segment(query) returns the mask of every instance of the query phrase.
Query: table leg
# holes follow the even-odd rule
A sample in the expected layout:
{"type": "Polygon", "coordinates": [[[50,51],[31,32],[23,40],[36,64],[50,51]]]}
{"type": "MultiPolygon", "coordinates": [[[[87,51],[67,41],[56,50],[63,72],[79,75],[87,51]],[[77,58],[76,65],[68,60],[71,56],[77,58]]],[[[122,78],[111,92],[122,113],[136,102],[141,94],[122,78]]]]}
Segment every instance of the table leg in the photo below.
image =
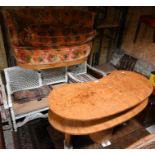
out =
{"type": "Polygon", "coordinates": [[[73,147],[71,144],[71,135],[66,133],[65,133],[64,146],[65,149],[72,149],[73,147]]]}

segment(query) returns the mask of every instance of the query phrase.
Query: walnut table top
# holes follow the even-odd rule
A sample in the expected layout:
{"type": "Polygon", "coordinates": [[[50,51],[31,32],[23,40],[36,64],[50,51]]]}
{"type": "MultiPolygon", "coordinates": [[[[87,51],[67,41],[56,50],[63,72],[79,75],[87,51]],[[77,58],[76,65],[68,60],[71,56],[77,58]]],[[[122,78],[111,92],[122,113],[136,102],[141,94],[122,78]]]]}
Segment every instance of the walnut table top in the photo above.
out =
{"type": "Polygon", "coordinates": [[[67,120],[84,121],[89,121],[103,118],[111,116],[119,113],[134,107],[141,103],[146,99],[147,99],[152,92],[153,88],[151,84],[148,79],[141,75],[137,73],[128,71],[114,71],[110,74],[97,81],[83,83],[69,84],[64,85],[61,87],[55,88],[50,94],[48,98],[48,102],[51,112],[62,118],[67,120]]]}

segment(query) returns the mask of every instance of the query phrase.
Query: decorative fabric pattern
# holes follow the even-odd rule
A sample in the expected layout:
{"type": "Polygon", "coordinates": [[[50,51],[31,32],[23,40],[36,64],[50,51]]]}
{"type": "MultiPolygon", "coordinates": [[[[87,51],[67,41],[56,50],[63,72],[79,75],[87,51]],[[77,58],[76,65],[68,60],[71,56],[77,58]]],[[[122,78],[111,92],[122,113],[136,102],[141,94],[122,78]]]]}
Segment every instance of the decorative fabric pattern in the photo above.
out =
{"type": "Polygon", "coordinates": [[[3,12],[4,16],[10,35],[13,49],[17,62],[24,64],[29,64],[33,65],[42,64],[49,64],[61,62],[73,61],[77,59],[81,59],[86,57],[89,55],[91,47],[91,42],[95,34],[93,28],[94,18],[94,14],[87,11],[62,9],[21,9],[17,10],[7,10],[3,12]]]}
{"type": "Polygon", "coordinates": [[[19,63],[26,64],[30,64],[34,65],[39,64],[48,64],[62,62],[72,61],[76,59],[81,59],[88,56],[90,52],[91,46],[91,44],[82,44],[84,45],[76,46],[71,46],[56,48],[27,48],[23,47],[19,48],[14,48],[14,52],[15,52],[16,59],[19,63]]]}
{"type": "Polygon", "coordinates": [[[49,25],[40,25],[36,26],[36,25],[26,27],[21,33],[19,33],[17,38],[18,40],[16,44],[19,46],[31,46],[38,47],[36,46],[49,47],[70,46],[74,45],[78,45],[86,43],[92,40],[94,35],[94,30],[86,27],[81,28],[75,27],[53,27],[49,25]]]}

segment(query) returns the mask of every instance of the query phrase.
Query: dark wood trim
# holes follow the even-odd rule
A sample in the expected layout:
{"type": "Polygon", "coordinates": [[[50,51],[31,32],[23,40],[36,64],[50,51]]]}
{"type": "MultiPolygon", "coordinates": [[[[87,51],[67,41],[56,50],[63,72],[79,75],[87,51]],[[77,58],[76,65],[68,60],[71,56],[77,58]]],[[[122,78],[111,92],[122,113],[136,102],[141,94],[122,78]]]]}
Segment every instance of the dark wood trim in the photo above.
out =
{"type": "Polygon", "coordinates": [[[2,127],[1,114],[0,115],[0,149],[5,149],[6,148],[5,145],[4,136],[2,127]]]}
{"type": "Polygon", "coordinates": [[[123,6],[122,8],[121,6],[121,11],[122,11],[121,15],[120,24],[119,30],[118,39],[116,47],[119,48],[121,48],[124,34],[125,27],[128,13],[128,7],[127,6],[123,6]]]}

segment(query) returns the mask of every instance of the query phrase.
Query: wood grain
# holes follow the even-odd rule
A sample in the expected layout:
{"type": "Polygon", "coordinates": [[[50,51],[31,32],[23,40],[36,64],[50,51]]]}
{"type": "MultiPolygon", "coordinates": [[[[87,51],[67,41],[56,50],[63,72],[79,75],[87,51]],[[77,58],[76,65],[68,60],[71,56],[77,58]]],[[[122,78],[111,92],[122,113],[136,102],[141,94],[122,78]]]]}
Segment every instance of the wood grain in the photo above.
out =
{"type": "Polygon", "coordinates": [[[155,149],[155,134],[151,134],[151,135],[146,136],[138,140],[129,146],[128,145],[127,149],[155,149]]]}
{"type": "Polygon", "coordinates": [[[2,70],[8,66],[7,63],[6,53],[4,45],[3,36],[1,26],[0,24],[0,70],[2,70]]]}
{"type": "Polygon", "coordinates": [[[86,121],[90,120],[94,120],[102,118],[116,114],[131,108],[142,102],[145,99],[152,93],[153,88],[151,84],[148,79],[141,75],[134,72],[126,71],[113,71],[111,74],[97,81],[82,83],[71,84],[62,86],[63,87],[56,88],[49,94],[48,99],[48,103],[51,111],[57,115],[65,119],[72,120],[86,121]]]}
{"type": "Polygon", "coordinates": [[[56,129],[62,132],[64,132],[68,134],[77,135],[82,135],[95,133],[104,130],[109,129],[128,120],[136,115],[140,112],[147,106],[148,102],[148,98],[147,98],[139,104],[133,108],[122,113],[105,118],[100,119],[92,121],[75,121],[67,120],[58,116],[51,111],[49,111],[48,115],[48,119],[51,125],[56,129]]]}
{"type": "Polygon", "coordinates": [[[42,109],[48,107],[47,101],[47,97],[46,97],[44,98],[43,98],[40,100],[39,101],[37,100],[30,101],[22,104],[16,103],[18,102],[13,101],[13,108],[16,116],[23,114],[24,114],[34,111],[42,109]]]}

